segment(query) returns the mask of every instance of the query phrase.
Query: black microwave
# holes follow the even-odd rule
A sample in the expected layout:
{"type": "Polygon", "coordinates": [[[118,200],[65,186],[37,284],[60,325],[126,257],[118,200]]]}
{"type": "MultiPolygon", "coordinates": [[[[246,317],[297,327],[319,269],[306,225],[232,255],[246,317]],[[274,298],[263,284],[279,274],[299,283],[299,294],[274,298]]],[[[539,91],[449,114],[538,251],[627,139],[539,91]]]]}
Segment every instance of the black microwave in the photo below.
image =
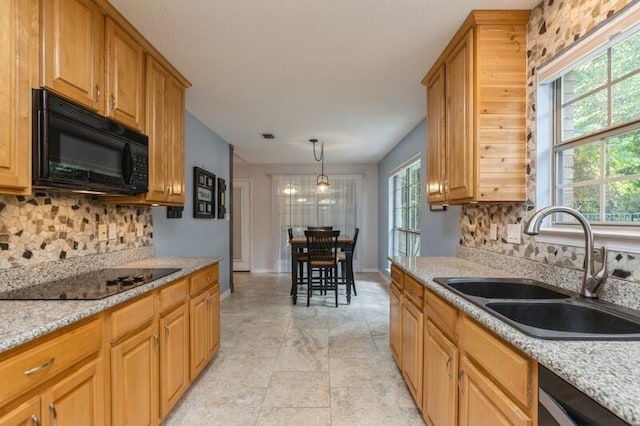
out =
{"type": "Polygon", "coordinates": [[[132,195],[148,192],[148,137],[145,135],[86,109],[43,89],[33,89],[33,187],[38,188],[53,188],[93,194],[132,195]]]}

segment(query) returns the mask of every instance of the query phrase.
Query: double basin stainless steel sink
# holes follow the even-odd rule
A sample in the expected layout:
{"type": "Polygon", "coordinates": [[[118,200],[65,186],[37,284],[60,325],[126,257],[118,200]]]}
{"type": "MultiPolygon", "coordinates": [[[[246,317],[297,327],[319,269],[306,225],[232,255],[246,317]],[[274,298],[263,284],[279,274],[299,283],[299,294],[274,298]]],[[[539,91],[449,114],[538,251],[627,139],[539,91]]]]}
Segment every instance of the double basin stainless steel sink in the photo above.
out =
{"type": "Polygon", "coordinates": [[[539,338],[553,340],[640,340],[640,316],[637,312],[602,301],[581,298],[575,294],[534,280],[515,278],[461,278],[435,278],[434,281],[442,285],[517,329],[525,334],[539,338]]]}

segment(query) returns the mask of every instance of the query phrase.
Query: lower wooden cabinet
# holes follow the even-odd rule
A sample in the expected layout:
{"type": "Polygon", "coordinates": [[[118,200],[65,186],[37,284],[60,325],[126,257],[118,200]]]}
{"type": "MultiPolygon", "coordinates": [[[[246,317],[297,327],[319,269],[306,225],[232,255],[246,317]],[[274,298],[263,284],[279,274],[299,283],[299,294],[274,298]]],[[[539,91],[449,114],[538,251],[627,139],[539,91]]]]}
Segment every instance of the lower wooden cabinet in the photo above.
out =
{"type": "Polygon", "coordinates": [[[214,264],[189,276],[68,327],[7,353],[0,354],[0,426],[75,426],[79,425],[102,426],[109,423],[115,425],[158,425],[170,412],[197,376],[217,353],[220,346],[220,303],[218,277],[218,265],[214,264]]]}
{"type": "Polygon", "coordinates": [[[427,320],[425,328],[425,336],[423,398],[423,414],[427,423],[436,426],[456,426],[457,417],[457,403],[458,349],[432,322],[427,320]]]}
{"type": "Polygon", "coordinates": [[[160,353],[160,405],[161,419],[166,416],[184,393],[190,384],[189,369],[189,326],[188,305],[183,303],[160,319],[160,332],[161,336],[160,353]]]}
{"type": "Polygon", "coordinates": [[[117,425],[153,425],[158,424],[158,371],[159,338],[156,325],[151,325],[127,338],[111,348],[111,388],[112,422],[117,425]]]}
{"type": "Polygon", "coordinates": [[[66,426],[87,425],[100,426],[104,425],[104,367],[101,359],[97,359],[90,362],[51,387],[41,396],[42,406],[41,410],[43,419],[42,425],[66,426]]]}
{"type": "Polygon", "coordinates": [[[402,338],[402,346],[401,350],[402,356],[402,374],[418,408],[421,408],[422,404],[423,376],[423,318],[422,307],[416,307],[410,300],[405,299],[402,304],[402,328],[401,332],[402,338]]]}
{"type": "Polygon", "coordinates": [[[402,357],[401,359],[402,341],[402,296],[401,292],[397,290],[395,286],[391,285],[389,294],[390,300],[390,330],[389,335],[391,351],[399,368],[402,368],[402,357]]]}
{"type": "Polygon", "coordinates": [[[445,300],[434,291],[425,288],[408,274],[404,274],[393,264],[390,291],[390,347],[408,388],[422,412],[426,424],[433,426],[471,425],[476,426],[511,425],[535,425],[537,421],[537,362],[445,300]]]}
{"type": "Polygon", "coordinates": [[[219,288],[217,284],[191,298],[190,303],[190,377],[193,381],[199,374],[218,350],[220,334],[219,329],[219,288]]]}
{"type": "Polygon", "coordinates": [[[501,425],[528,426],[533,424],[531,418],[526,414],[487,377],[474,366],[467,358],[463,357],[461,363],[459,390],[459,417],[461,426],[497,426],[501,425]]]}
{"type": "Polygon", "coordinates": [[[10,412],[0,418],[0,426],[16,426],[20,425],[39,426],[66,426],[87,425],[100,426],[104,425],[104,371],[102,359],[96,358],[82,366],[10,412]]]}
{"type": "Polygon", "coordinates": [[[1,417],[0,418],[0,425],[5,426],[36,426],[41,423],[41,418],[42,418],[40,409],[41,405],[40,396],[35,396],[18,407],[1,417]]]}

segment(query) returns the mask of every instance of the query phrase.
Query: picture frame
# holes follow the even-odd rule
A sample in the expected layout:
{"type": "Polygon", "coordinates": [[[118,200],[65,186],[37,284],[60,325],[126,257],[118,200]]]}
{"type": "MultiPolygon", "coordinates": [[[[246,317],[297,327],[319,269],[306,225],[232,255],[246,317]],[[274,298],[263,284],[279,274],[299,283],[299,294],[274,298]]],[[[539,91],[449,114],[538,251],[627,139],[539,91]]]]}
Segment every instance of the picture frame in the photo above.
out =
{"type": "Polygon", "coordinates": [[[217,178],[217,190],[218,200],[217,219],[224,219],[226,214],[226,206],[225,193],[227,188],[225,179],[221,178],[217,178]]]}
{"type": "Polygon", "coordinates": [[[214,194],[216,178],[214,174],[200,167],[194,167],[194,178],[193,201],[193,214],[194,218],[204,218],[213,219],[215,210],[215,201],[214,194]]]}

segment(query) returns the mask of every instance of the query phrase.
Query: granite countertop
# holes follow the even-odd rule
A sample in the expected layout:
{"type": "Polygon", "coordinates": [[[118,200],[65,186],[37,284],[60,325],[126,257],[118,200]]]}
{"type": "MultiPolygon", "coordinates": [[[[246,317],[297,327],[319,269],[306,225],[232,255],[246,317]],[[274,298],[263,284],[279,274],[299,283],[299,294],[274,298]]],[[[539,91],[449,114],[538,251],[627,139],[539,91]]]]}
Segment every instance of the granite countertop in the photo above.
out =
{"type": "Polygon", "coordinates": [[[432,281],[435,277],[481,276],[489,277],[510,276],[523,276],[508,273],[466,260],[454,257],[390,257],[392,262],[419,280],[427,287],[494,332],[524,352],[626,421],[632,424],[640,424],[640,341],[558,341],[544,340],[527,336],[480,308],[439,284],[432,281]]]}
{"type": "Polygon", "coordinates": [[[131,299],[220,261],[220,258],[200,257],[173,257],[159,258],[155,257],[119,265],[116,267],[127,268],[180,268],[179,271],[148,283],[100,300],[50,300],[18,301],[4,300],[0,301],[0,353],[21,345],[53,331],[131,299]]]}

